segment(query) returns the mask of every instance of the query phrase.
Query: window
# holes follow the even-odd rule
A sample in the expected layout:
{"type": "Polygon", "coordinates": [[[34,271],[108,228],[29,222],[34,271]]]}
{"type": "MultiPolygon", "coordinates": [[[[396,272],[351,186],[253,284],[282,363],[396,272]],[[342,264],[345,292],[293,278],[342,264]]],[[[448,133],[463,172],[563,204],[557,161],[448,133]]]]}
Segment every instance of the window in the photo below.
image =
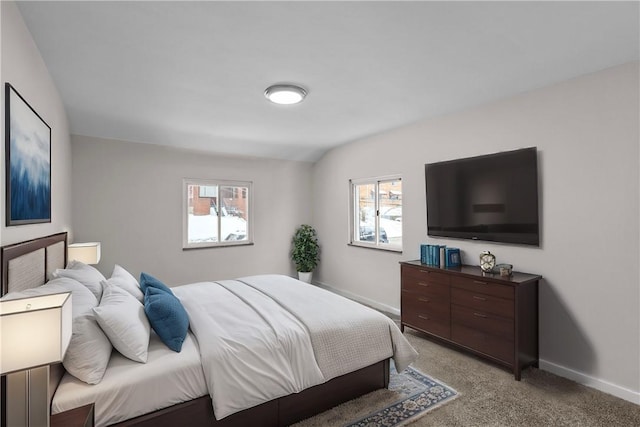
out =
{"type": "Polygon", "coordinates": [[[350,180],[350,195],[351,199],[350,220],[350,244],[361,246],[398,251],[402,251],[402,188],[401,177],[390,177],[354,180],[350,180]]]}
{"type": "Polygon", "coordinates": [[[225,246],[248,244],[252,244],[251,223],[251,186],[251,182],[203,180],[198,180],[184,179],[183,225],[183,248],[191,248],[225,246]]]}

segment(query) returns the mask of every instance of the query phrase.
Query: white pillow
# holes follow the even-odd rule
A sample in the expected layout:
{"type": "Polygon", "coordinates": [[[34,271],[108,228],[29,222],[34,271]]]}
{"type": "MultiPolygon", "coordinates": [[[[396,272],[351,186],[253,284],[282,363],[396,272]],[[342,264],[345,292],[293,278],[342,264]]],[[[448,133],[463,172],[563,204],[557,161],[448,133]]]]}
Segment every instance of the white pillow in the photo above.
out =
{"type": "Polygon", "coordinates": [[[135,297],[139,302],[143,303],[144,295],[137,280],[125,269],[119,265],[117,263],[109,280],[102,282],[103,289],[107,283],[113,285],[114,285],[126,291],[135,297]]]}
{"type": "Polygon", "coordinates": [[[80,380],[90,384],[96,384],[100,382],[104,375],[111,356],[112,346],[108,339],[96,321],[93,312],[90,310],[74,318],[73,323],[71,340],[63,361],[63,365],[68,372],[80,380]]]}
{"type": "Polygon", "coordinates": [[[102,287],[101,282],[107,279],[97,270],[93,267],[78,261],[74,260],[68,264],[66,269],[56,269],[53,274],[53,278],[66,277],[77,280],[89,289],[96,297],[99,302],[102,295],[102,287]]]}
{"type": "Polygon", "coordinates": [[[146,363],[147,359],[150,333],[150,324],[145,314],[143,305],[126,291],[116,286],[107,283],[99,306],[93,309],[96,319],[114,347],[124,356],[134,361],[146,363]]]}
{"type": "Polygon", "coordinates": [[[8,300],[22,298],[65,292],[72,292],[72,316],[75,317],[85,312],[98,305],[98,301],[93,293],[86,287],[74,279],[66,278],[58,278],[52,280],[41,286],[29,289],[19,292],[11,292],[3,296],[1,300],[8,300]]]}
{"type": "Polygon", "coordinates": [[[63,292],[72,292],[72,336],[62,364],[69,373],[82,381],[91,384],[100,383],[108,364],[113,346],[96,321],[92,309],[98,305],[98,301],[95,295],[85,286],[72,278],[60,277],[54,279],[39,287],[29,289],[19,292],[12,292],[5,295],[1,300],[7,300],[63,292]]]}

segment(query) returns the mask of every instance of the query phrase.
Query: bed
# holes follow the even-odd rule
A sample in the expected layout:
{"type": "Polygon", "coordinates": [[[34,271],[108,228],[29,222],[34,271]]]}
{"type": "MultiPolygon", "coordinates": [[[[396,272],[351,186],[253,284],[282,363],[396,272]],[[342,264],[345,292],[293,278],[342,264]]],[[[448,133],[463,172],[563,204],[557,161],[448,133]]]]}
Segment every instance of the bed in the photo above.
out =
{"type": "MultiPolygon", "coordinates": [[[[208,369],[210,375],[219,375],[221,369],[208,368],[200,344],[205,348],[209,340],[203,339],[202,330],[196,340],[190,329],[183,352],[168,356],[165,348],[152,336],[149,349],[150,360],[163,359],[155,364],[139,365],[138,371],[158,372],[158,365],[166,366],[167,357],[172,357],[179,361],[180,371],[174,375],[175,388],[183,392],[177,402],[163,408],[142,413],[125,420],[96,420],[98,425],[137,426],[170,426],[184,424],[187,419],[190,426],[244,426],[249,425],[284,426],[314,415],[346,401],[388,385],[389,377],[389,354],[380,360],[366,361],[367,365],[343,373],[340,367],[351,363],[332,363],[329,357],[336,349],[323,353],[318,349],[328,338],[324,336],[311,335],[318,364],[326,381],[302,389],[241,410],[229,411],[229,415],[216,420],[213,409],[216,403],[208,389],[215,387],[215,381],[206,381],[208,369]],[[198,369],[204,369],[206,378],[204,385],[198,378],[198,369]],[[180,380],[193,377],[188,381],[180,380]]],[[[2,294],[41,286],[55,269],[66,266],[67,233],[57,234],[3,247],[0,251],[2,270],[2,294]]],[[[255,305],[266,303],[272,299],[263,297],[284,282],[276,276],[252,277],[238,279],[246,288],[229,281],[185,285],[171,289],[190,311],[203,299],[197,292],[217,292],[216,296],[226,292],[226,288],[241,289],[243,300],[249,294],[258,294],[261,298],[255,305]]],[[[81,405],[97,387],[77,383],[60,365],[52,368],[51,389],[54,412],[81,405]]],[[[105,374],[103,388],[108,390],[121,381],[117,376],[127,362],[114,351],[105,374]]],[[[11,394],[4,376],[2,382],[2,425],[7,426],[7,395],[11,394]]],[[[283,287],[284,298],[278,305],[292,304],[294,313],[297,305],[292,288],[283,287]]],[[[136,382],[136,386],[146,390],[159,389],[158,385],[143,375],[141,380],[136,382]]],[[[395,329],[390,331],[396,341],[392,343],[394,356],[398,347],[406,344],[397,337],[395,329]]],[[[314,311],[302,303],[293,317],[306,311],[314,311]]],[[[209,328],[192,321],[192,330],[209,328]]],[[[332,298],[328,295],[317,294],[313,299],[332,298]]],[[[342,298],[337,304],[354,304],[342,298]]],[[[404,357],[412,358],[410,345],[404,357]]],[[[129,398],[129,406],[135,406],[135,398],[129,398]]],[[[108,393],[114,396],[118,394],[113,388],[108,393]]],[[[190,312],[189,319],[199,317],[190,312]]],[[[348,325],[342,331],[348,336],[348,325]]],[[[216,382],[225,385],[220,376],[216,382]]],[[[316,324],[325,324],[321,319],[317,319],[316,324]]],[[[317,326],[310,325],[302,328],[310,329],[317,326]]],[[[227,381],[233,380],[233,375],[228,375],[227,381]]],[[[221,395],[219,389],[213,396],[221,395]]]]}

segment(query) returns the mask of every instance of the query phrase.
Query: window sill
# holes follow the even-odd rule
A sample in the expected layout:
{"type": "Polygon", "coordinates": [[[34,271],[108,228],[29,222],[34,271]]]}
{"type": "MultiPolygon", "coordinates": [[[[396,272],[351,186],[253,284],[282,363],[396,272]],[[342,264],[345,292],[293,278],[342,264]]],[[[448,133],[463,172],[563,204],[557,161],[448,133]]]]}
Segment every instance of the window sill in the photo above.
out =
{"type": "Polygon", "coordinates": [[[232,247],[247,246],[251,246],[255,244],[252,242],[247,242],[245,243],[233,243],[214,245],[193,246],[187,247],[183,247],[182,250],[185,251],[204,249],[227,248],[232,247]]]}
{"type": "Polygon", "coordinates": [[[385,247],[381,246],[363,244],[351,242],[351,243],[346,244],[349,246],[376,250],[395,253],[402,254],[403,252],[402,248],[385,247]]]}

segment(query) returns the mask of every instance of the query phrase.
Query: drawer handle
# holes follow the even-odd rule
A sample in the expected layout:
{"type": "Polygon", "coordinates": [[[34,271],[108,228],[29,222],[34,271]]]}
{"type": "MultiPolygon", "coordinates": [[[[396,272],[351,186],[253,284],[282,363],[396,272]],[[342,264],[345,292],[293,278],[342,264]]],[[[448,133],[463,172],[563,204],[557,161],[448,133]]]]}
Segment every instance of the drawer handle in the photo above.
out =
{"type": "Polygon", "coordinates": [[[427,283],[422,282],[418,282],[418,285],[426,287],[429,287],[429,284],[427,283]]]}
{"type": "Polygon", "coordinates": [[[423,270],[421,269],[419,270],[422,274],[423,273],[429,274],[431,272],[427,270],[423,270]]]}
{"type": "Polygon", "coordinates": [[[418,317],[421,319],[426,320],[430,320],[428,316],[419,315],[418,317]]]}
{"type": "Polygon", "coordinates": [[[473,312],[474,316],[482,318],[487,318],[487,316],[481,313],[474,312],[474,314],[473,312]]]}
{"type": "Polygon", "coordinates": [[[479,296],[475,295],[474,294],[473,299],[474,299],[482,301],[486,301],[486,298],[484,297],[479,296]]]}
{"type": "Polygon", "coordinates": [[[419,297],[418,300],[422,302],[429,302],[431,301],[427,298],[419,297]]]}
{"type": "Polygon", "coordinates": [[[473,282],[477,284],[486,285],[487,285],[487,282],[478,281],[474,280],[473,282]]]}

